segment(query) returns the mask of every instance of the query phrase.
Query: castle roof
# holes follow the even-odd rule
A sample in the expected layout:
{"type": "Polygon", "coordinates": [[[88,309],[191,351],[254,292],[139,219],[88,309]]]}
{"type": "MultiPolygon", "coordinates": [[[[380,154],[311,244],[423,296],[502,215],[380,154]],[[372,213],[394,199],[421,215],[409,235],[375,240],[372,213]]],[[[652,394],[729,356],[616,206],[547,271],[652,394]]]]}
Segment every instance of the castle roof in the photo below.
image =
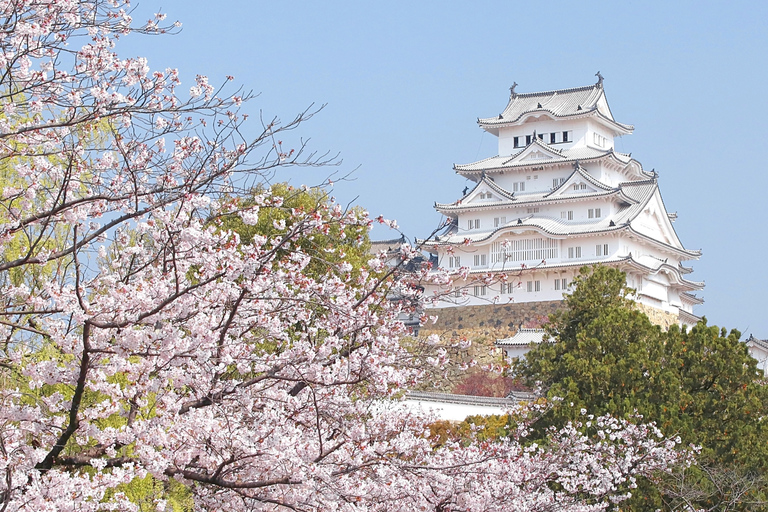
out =
{"type": "MultiPolygon", "coordinates": [[[[611,187],[601,182],[590,175],[576,161],[574,170],[568,178],[556,188],[548,191],[515,194],[500,187],[490,177],[483,175],[474,188],[457,201],[453,203],[435,203],[435,209],[448,216],[455,217],[459,212],[480,209],[494,209],[576,201],[594,198],[615,196],[620,203],[633,204],[638,201],[624,193],[623,186],[611,187]],[[484,187],[488,189],[492,189],[505,200],[478,203],[472,201],[475,195],[475,191],[484,187]],[[571,185],[580,180],[589,183],[593,189],[592,192],[573,194],[566,193],[571,185]]],[[[626,182],[630,185],[637,182],[626,182]]]]}
{"type": "MultiPolygon", "coordinates": [[[[448,244],[459,245],[468,241],[472,243],[490,242],[504,233],[512,233],[523,230],[534,230],[554,238],[564,238],[572,236],[599,234],[623,231],[686,259],[694,259],[699,257],[702,252],[686,250],[678,238],[668,218],[664,217],[667,241],[661,240],[648,234],[640,227],[633,226],[633,222],[654,198],[663,206],[656,179],[620,183],[618,189],[596,192],[593,197],[615,195],[622,198],[622,205],[614,216],[576,222],[554,217],[539,215],[522,215],[491,231],[468,232],[460,231],[455,223],[451,230],[432,241],[426,242],[427,246],[436,246],[448,244]]],[[[518,206],[538,202],[554,200],[543,195],[528,195],[526,202],[513,200],[487,203],[488,206],[518,206]]],[[[462,207],[461,205],[435,205],[439,211],[455,216],[462,207]]],[[[560,196],[565,198],[582,200],[590,194],[580,194],[573,196],[560,196]]],[[[467,205],[463,209],[477,208],[477,206],[467,205]]]]}
{"type": "Polygon", "coordinates": [[[584,266],[599,265],[617,266],[626,269],[631,268],[649,274],[664,273],[670,279],[671,285],[685,293],[687,302],[694,304],[702,304],[704,300],[685,292],[703,289],[706,283],[697,281],[691,281],[684,278],[676,267],[661,260],[645,258],[640,258],[630,255],[604,259],[595,258],[552,264],[543,262],[537,266],[527,265],[505,266],[498,268],[481,268],[469,270],[468,275],[485,275],[489,272],[502,272],[516,274],[522,272],[532,272],[544,270],[553,270],[573,268],[577,269],[584,266]]]}
{"type": "MultiPolygon", "coordinates": [[[[528,346],[532,344],[538,344],[543,342],[546,333],[544,329],[532,328],[521,328],[511,337],[499,339],[495,342],[495,346],[528,346]]],[[[547,341],[553,341],[550,337],[547,341]]]]}
{"type": "MultiPolygon", "coordinates": [[[[455,164],[454,169],[458,174],[468,177],[476,174],[502,172],[506,170],[535,166],[558,164],[567,164],[579,161],[593,161],[606,158],[611,158],[620,164],[626,165],[633,161],[631,155],[614,151],[613,149],[602,150],[590,147],[581,147],[566,149],[555,148],[536,137],[531,143],[520,151],[512,155],[497,156],[491,157],[475,162],[467,164],[455,164]],[[534,148],[543,150],[534,155],[534,148]]],[[[642,170],[640,163],[636,162],[640,170],[641,176],[650,177],[651,173],[642,170]]]]}
{"type": "Polygon", "coordinates": [[[619,134],[628,134],[634,130],[634,126],[619,123],[615,120],[606,100],[602,83],[602,78],[598,72],[599,79],[596,84],[589,86],[567,89],[519,94],[515,92],[513,86],[507,106],[499,116],[487,118],[478,119],[478,124],[484,129],[497,135],[500,127],[519,125],[530,116],[543,114],[549,117],[559,119],[572,117],[595,116],[610,126],[619,134]]]}

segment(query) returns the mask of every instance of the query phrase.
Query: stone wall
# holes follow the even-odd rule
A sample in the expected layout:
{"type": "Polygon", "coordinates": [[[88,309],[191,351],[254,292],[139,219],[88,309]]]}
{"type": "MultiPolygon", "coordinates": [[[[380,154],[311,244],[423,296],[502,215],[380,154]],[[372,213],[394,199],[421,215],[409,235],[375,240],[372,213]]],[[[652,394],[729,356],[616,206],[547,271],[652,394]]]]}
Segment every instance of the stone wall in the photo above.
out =
{"type": "Polygon", "coordinates": [[[444,308],[427,310],[426,315],[435,315],[439,318],[434,325],[426,324],[420,332],[427,334],[435,333],[455,337],[465,336],[470,339],[481,338],[490,338],[494,340],[511,336],[515,333],[520,323],[527,327],[537,326],[545,323],[549,315],[554,312],[562,306],[562,301],[547,301],[543,302],[512,303],[501,305],[482,305],[444,308]]]}
{"type": "Polygon", "coordinates": [[[454,354],[464,361],[471,359],[481,364],[502,363],[502,351],[493,347],[496,340],[514,335],[519,325],[530,327],[538,326],[546,322],[549,315],[561,307],[563,301],[547,301],[543,302],[513,303],[501,305],[484,305],[443,308],[427,310],[426,315],[437,316],[439,320],[434,324],[428,323],[421,328],[420,335],[425,336],[436,334],[440,336],[444,345],[451,345],[464,339],[472,341],[471,346],[460,354],[454,354]]]}
{"type": "Polygon", "coordinates": [[[679,325],[679,319],[678,315],[668,312],[640,303],[636,303],[636,308],[647,315],[649,319],[653,324],[658,325],[664,330],[668,330],[671,325],[679,325]]]}
{"type": "MultiPolygon", "coordinates": [[[[434,325],[428,322],[420,329],[420,335],[425,336],[432,334],[439,335],[444,345],[452,345],[462,340],[470,340],[473,344],[465,351],[457,356],[463,360],[474,360],[481,364],[498,363],[502,361],[501,350],[494,347],[495,340],[513,336],[520,325],[527,327],[537,327],[546,322],[549,316],[563,306],[563,301],[543,301],[541,302],[515,303],[499,305],[462,306],[427,310],[426,315],[439,317],[434,325]]],[[[635,306],[648,316],[651,322],[665,329],[674,324],[678,324],[678,316],[640,303],[635,306]]]]}

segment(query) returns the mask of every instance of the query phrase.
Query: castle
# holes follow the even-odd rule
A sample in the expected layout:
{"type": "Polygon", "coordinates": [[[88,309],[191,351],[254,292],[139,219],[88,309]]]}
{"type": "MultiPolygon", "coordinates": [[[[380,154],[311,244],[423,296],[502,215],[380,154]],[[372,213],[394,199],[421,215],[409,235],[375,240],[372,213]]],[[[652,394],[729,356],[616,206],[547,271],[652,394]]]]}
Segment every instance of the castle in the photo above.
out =
{"type": "Polygon", "coordinates": [[[691,325],[699,321],[692,308],[704,301],[692,293],[705,285],[687,278],[692,269],[683,265],[683,261],[699,259],[701,252],[685,249],[672,226],[677,214],[666,211],[655,171],[646,171],[637,160],[614,149],[614,138],[633,133],[633,126],[615,121],[606,97],[600,72],[596,84],[583,87],[534,93],[517,93],[513,84],[508,103],[499,116],[477,119],[480,127],[498,138],[498,155],[473,163],[453,166],[456,172],[474,182],[474,186],[466,188],[463,197],[451,203],[435,203],[435,209],[447,217],[447,229],[424,245],[440,267],[452,270],[464,268],[466,278],[455,281],[450,289],[434,286],[426,291],[438,297],[433,308],[538,302],[560,301],[581,266],[596,264],[612,265],[626,272],[628,285],[636,290],[635,299],[643,310],[660,313],[668,322],[691,325]]]}

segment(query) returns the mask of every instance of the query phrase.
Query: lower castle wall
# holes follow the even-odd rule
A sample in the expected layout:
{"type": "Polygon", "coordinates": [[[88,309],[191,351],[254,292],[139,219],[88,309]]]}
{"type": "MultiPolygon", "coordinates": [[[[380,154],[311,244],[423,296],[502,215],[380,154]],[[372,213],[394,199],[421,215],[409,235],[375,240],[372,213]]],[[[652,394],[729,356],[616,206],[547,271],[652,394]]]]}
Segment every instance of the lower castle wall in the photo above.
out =
{"type": "MultiPolygon", "coordinates": [[[[464,339],[469,340],[473,343],[462,355],[461,359],[472,359],[482,364],[501,362],[501,350],[493,346],[496,340],[513,336],[521,324],[525,327],[538,327],[547,322],[548,316],[563,307],[563,301],[542,301],[538,302],[515,303],[500,305],[461,306],[426,310],[426,316],[438,316],[436,323],[427,322],[420,330],[420,336],[439,335],[443,343],[449,345],[464,339]]],[[[636,307],[648,316],[652,323],[660,326],[665,330],[671,326],[679,323],[678,316],[637,302],[636,307]]]]}
{"type": "Polygon", "coordinates": [[[428,322],[420,329],[420,336],[439,335],[443,344],[450,345],[464,339],[470,340],[472,344],[469,348],[456,354],[459,362],[473,360],[482,365],[503,362],[502,351],[494,346],[495,340],[513,336],[520,324],[527,327],[546,323],[549,316],[562,306],[563,301],[544,301],[540,302],[513,303],[500,305],[463,306],[425,310],[428,316],[436,315],[438,319],[434,325],[428,322]]]}
{"type": "Polygon", "coordinates": [[[646,314],[651,322],[652,323],[659,326],[664,330],[668,330],[670,326],[680,324],[679,316],[676,314],[658,309],[648,305],[636,302],[635,305],[638,310],[646,314]]]}
{"type": "Polygon", "coordinates": [[[519,325],[528,327],[545,323],[549,315],[553,313],[562,306],[563,301],[552,301],[514,303],[499,305],[485,305],[453,307],[425,310],[427,316],[435,315],[439,318],[435,324],[428,323],[422,327],[420,333],[427,335],[434,333],[455,338],[464,336],[474,341],[479,338],[489,338],[493,340],[513,336],[519,325]]]}

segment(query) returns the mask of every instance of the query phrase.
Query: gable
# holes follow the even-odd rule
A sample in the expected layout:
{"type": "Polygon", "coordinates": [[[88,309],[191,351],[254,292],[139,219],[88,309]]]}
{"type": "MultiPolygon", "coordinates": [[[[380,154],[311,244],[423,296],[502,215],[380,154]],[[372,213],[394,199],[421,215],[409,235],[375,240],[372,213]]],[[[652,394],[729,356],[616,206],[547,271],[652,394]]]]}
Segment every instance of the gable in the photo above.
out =
{"type": "Polygon", "coordinates": [[[612,190],[612,188],[601,184],[593,178],[585,173],[579,168],[572,173],[566,180],[566,181],[546,197],[552,198],[563,197],[567,197],[605,192],[612,190]]]}
{"type": "Polygon", "coordinates": [[[558,151],[549,147],[538,139],[533,141],[524,149],[505,163],[506,166],[514,163],[535,162],[565,160],[565,157],[558,151]]]}
{"type": "Polygon", "coordinates": [[[657,189],[653,196],[648,202],[639,215],[636,216],[631,222],[632,228],[638,232],[673,247],[682,249],[683,247],[672,226],[668,214],[665,209],[658,190],[657,189]]]}
{"type": "Polygon", "coordinates": [[[478,204],[490,202],[500,201],[502,198],[499,193],[492,189],[486,184],[481,182],[480,186],[476,187],[463,202],[466,204],[478,204]]]}

